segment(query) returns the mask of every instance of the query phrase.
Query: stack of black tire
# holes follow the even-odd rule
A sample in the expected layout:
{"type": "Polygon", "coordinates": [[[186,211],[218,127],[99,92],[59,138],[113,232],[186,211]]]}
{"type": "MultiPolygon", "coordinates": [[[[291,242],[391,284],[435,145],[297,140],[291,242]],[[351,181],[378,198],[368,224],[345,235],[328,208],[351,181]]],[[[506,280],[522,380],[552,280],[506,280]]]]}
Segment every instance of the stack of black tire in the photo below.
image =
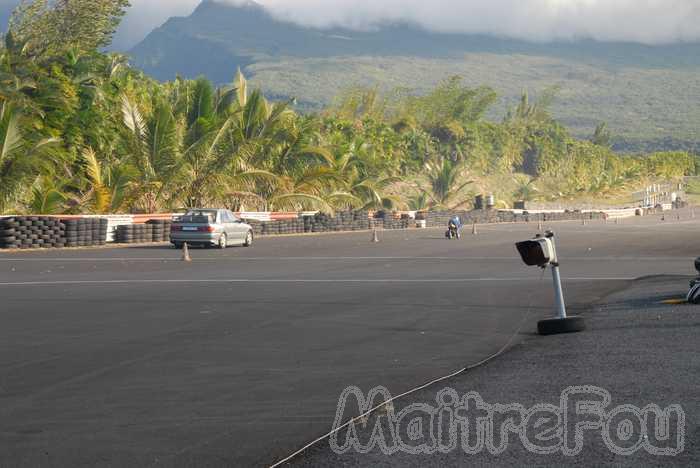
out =
{"type": "Polygon", "coordinates": [[[388,230],[393,229],[391,230],[408,229],[411,223],[410,223],[409,219],[402,219],[384,218],[383,228],[388,230]]]}
{"type": "Polygon", "coordinates": [[[5,218],[0,220],[0,249],[4,249],[19,248],[19,242],[17,236],[18,221],[14,218],[5,218]]]}
{"type": "Polygon", "coordinates": [[[333,219],[330,215],[323,213],[318,213],[313,217],[312,232],[326,232],[331,231],[335,228],[335,223],[333,219]]]}
{"type": "Polygon", "coordinates": [[[88,218],[70,219],[60,219],[61,223],[65,226],[64,239],[66,247],[79,247],[105,245],[106,243],[108,227],[108,219],[104,218],[88,218]]]}
{"type": "MultiPolygon", "coordinates": [[[[131,225],[121,225],[117,227],[115,242],[122,244],[133,244],[154,243],[154,224],[133,224],[131,225]]],[[[155,230],[161,238],[163,237],[162,228],[155,230]]]]}
{"type": "Polygon", "coordinates": [[[303,216],[302,220],[304,232],[307,233],[313,232],[314,220],[314,216],[303,216]]]}
{"type": "Polygon", "coordinates": [[[135,243],[134,238],[134,225],[118,225],[116,230],[115,237],[115,242],[119,244],[126,244],[135,243]]]}
{"type": "Polygon", "coordinates": [[[0,248],[13,248],[28,249],[73,247],[105,245],[107,236],[108,220],[99,218],[79,219],[62,219],[44,216],[23,216],[19,217],[10,217],[0,220],[0,248]]]}
{"type": "Polygon", "coordinates": [[[377,223],[379,227],[386,229],[408,229],[411,223],[408,216],[403,217],[398,219],[395,217],[394,213],[386,211],[378,211],[375,215],[376,220],[381,221],[381,224],[377,223]]]}
{"type": "Polygon", "coordinates": [[[152,233],[151,242],[159,243],[162,242],[170,242],[170,233],[172,224],[172,220],[150,220],[145,224],[152,226],[152,233]]]}
{"type": "Polygon", "coordinates": [[[64,234],[65,226],[57,219],[49,217],[43,217],[32,216],[28,217],[10,217],[0,220],[0,248],[8,249],[11,248],[32,249],[45,248],[57,248],[64,247],[65,243],[64,234]]]}
{"type": "Polygon", "coordinates": [[[263,222],[262,222],[258,220],[243,220],[253,228],[254,236],[257,237],[261,236],[263,231],[263,222]]]}
{"type": "Polygon", "coordinates": [[[361,210],[353,213],[352,226],[352,230],[355,231],[367,230],[371,228],[370,224],[369,213],[365,210],[361,210]]]}
{"type": "Polygon", "coordinates": [[[168,219],[170,220],[165,220],[163,224],[164,227],[163,242],[170,242],[170,238],[172,225],[173,223],[172,219],[168,219]]]}
{"type": "Polygon", "coordinates": [[[108,218],[85,218],[73,219],[68,218],[60,220],[65,227],[65,247],[90,247],[98,245],[105,245],[107,242],[107,230],[109,223],[108,218]]]}
{"type": "Polygon", "coordinates": [[[295,234],[304,232],[304,223],[303,219],[292,219],[288,220],[278,221],[277,226],[278,234],[295,234]]]}

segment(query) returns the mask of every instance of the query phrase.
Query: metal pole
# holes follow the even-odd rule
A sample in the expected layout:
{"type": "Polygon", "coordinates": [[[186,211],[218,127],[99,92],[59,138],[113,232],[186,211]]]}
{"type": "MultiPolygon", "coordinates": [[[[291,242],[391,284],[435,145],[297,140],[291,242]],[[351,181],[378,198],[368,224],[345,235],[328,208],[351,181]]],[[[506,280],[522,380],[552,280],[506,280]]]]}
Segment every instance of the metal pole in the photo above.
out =
{"type": "Polygon", "coordinates": [[[555,292],[555,299],[557,311],[557,315],[559,319],[566,319],[567,315],[559,267],[558,255],[556,247],[555,236],[554,232],[550,232],[546,235],[551,240],[553,248],[554,258],[551,264],[552,273],[555,292]]]}
{"type": "Polygon", "coordinates": [[[553,280],[555,291],[555,296],[557,311],[557,315],[559,319],[566,319],[567,315],[563,292],[560,273],[558,264],[554,264],[552,267],[552,272],[553,280]]]}

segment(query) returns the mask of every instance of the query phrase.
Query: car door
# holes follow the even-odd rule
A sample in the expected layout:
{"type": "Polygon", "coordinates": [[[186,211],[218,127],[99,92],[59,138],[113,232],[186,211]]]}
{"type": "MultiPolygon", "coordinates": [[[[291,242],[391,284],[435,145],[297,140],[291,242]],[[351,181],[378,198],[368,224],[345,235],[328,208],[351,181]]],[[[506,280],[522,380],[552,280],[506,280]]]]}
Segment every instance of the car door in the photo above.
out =
{"type": "Polygon", "coordinates": [[[231,211],[226,212],[232,221],[232,231],[234,232],[233,237],[236,241],[241,243],[245,242],[245,238],[247,233],[246,229],[237,217],[231,211]]]}
{"type": "Polygon", "coordinates": [[[229,242],[233,242],[237,241],[236,233],[232,221],[233,221],[230,217],[227,210],[221,210],[220,213],[221,224],[229,242]]]}

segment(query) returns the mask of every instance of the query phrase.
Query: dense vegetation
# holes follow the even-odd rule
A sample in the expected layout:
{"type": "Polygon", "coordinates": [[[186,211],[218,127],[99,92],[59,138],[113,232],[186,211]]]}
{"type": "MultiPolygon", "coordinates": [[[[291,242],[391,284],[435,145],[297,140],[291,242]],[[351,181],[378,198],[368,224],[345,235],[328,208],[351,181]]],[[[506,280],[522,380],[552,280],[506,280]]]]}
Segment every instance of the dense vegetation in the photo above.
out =
{"type": "Polygon", "coordinates": [[[478,86],[486,82],[499,93],[499,99],[485,116],[490,120],[499,121],[506,109],[516,105],[524,89],[533,93],[556,83],[560,90],[550,109],[553,116],[578,138],[588,138],[600,122],[608,122],[613,135],[613,145],[616,150],[630,153],[675,150],[700,152],[700,135],[697,124],[700,120],[700,108],[694,104],[697,100],[699,67],[674,69],[633,66],[617,69],[607,64],[589,64],[577,60],[542,56],[473,53],[453,58],[392,56],[370,57],[287,58],[280,60],[265,59],[245,67],[251,83],[262,88],[271,96],[299,96],[301,110],[319,110],[330,104],[337,89],[360,84],[388,91],[396,87],[409,89],[416,94],[427,94],[447,76],[462,75],[466,86],[478,86]]]}
{"type": "Polygon", "coordinates": [[[516,199],[569,198],[590,194],[600,197],[622,193],[650,179],[672,179],[695,172],[695,159],[685,153],[661,153],[640,157],[616,155],[610,148],[610,133],[600,125],[591,141],[573,139],[548,111],[554,92],[545,92],[533,103],[526,96],[497,124],[484,118],[498,98],[492,88],[467,88],[458,77],[447,79],[424,97],[398,92],[383,96],[374,90],[356,89],[345,92],[330,107],[317,114],[300,115],[292,110],[293,101],[269,102],[260,90],[251,90],[240,72],[231,84],[216,88],[205,78],[160,83],[129,67],[123,56],[99,52],[109,40],[128,2],[124,0],[26,0],[14,16],[0,52],[0,212],[150,212],[197,205],[222,205],[235,209],[336,209],[349,207],[448,208],[468,205],[476,191],[494,191],[505,205],[516,199]]]}
{"type": "Polygon", "coordinates": [[[342,29],[311,29],[272,18],[264,8],[250,3],[237,6],[228,3],[204,1],[190,17],[171,19],[131,51],[135,64],[157,79],[171,80],[178,74],[191,79],[203,74],[216,83],[228,83],[239,66],[245,72],[253,86],[263,88],[268,97],[298,99],[297,109],[316,112],[331,104],[338,89],[360,85],[387,91],[403,86],[415,94],[427,94],[447,76],[462,75],[466,86],[490,85],[499,93],[499,100],[486,115],[489,120],[500,121],[506,108],[516,105],[524,88],[533,92],[554,84],[560,87],[559,99],[552,104],[551,113],[578,138],[588,138],[601,120],[610,123],[615,148],[629,153],[663,150],[688,150],[700,152],[697,123],[700,119],[700,109],[695,105],[699,91],[700,43],[683,43],[653,46],[631,43],[604,43],[586,40],[552,43],[533,43],[489,36],[446,34],[425,30],[410,24],[385,24],[368,31],[342,29]]]}

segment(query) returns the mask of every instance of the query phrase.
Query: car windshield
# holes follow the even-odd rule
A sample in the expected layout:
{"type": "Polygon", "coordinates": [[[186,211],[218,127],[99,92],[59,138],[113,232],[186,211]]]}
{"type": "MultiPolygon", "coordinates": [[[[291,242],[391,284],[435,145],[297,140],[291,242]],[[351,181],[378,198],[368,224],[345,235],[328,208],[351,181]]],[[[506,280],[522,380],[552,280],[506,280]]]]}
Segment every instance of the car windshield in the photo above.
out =
{"type": "Polygon", "coordinates": [[[216,222],[217,212],[214,210],[189,210],[180,220],[181,222],[186,223],[204,224],[216,222]]]}

